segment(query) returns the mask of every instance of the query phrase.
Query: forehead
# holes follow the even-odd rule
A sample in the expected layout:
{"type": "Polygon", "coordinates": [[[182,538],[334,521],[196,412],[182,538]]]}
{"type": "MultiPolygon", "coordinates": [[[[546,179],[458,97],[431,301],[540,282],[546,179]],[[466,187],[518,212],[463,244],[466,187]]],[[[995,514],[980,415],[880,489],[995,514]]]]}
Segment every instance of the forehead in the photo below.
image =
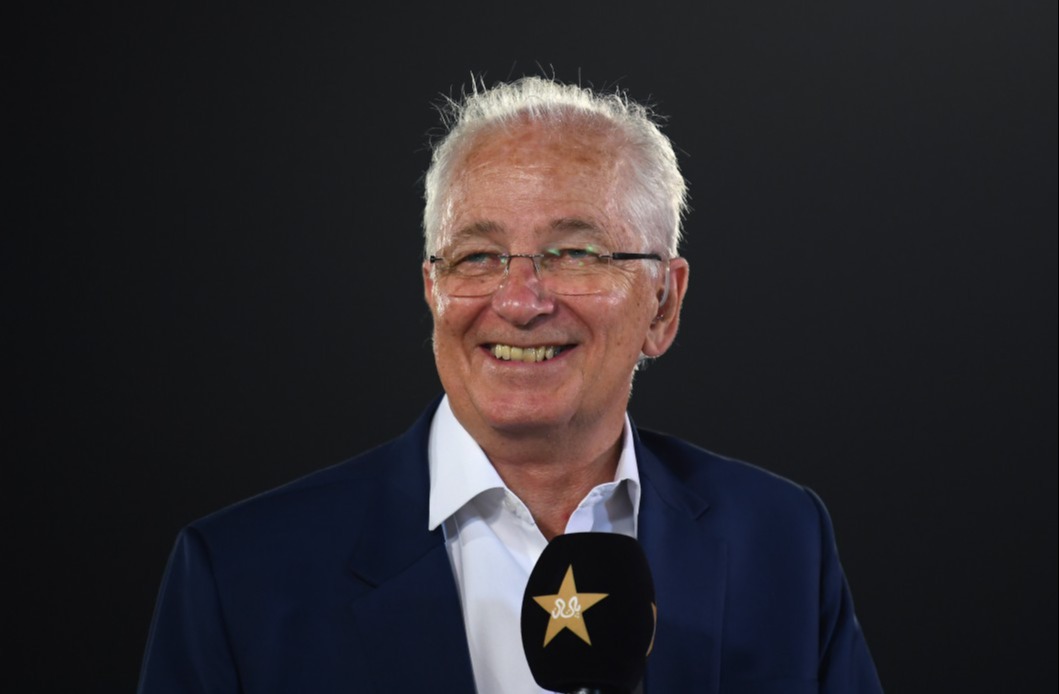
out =
{"type": "Polygon", "coordinates": [[[593,233],[606,237],[620,237],[626,234],[622,195],[624,168],[612,135],[598,125],[552,127],[536,124],[520,124],[515,126],[494,129],[479,136],[460,158],[450,195],[450,223],[443,232],[444,241],[450,241],[466,235],[511,235],[571,233],[586,234],[593,233]]]}
{"type": "Polygon", "coordinates": [[[602,163],[614,161],[613,129],[600,124],[582,119],[564,124],[539,123],[528,121],[520,121],[483,130],[466,149],[462,159],[463,168],[469,171],[481,166],[494,165],[501,163],[511,166],[541,166],[561,162],[567,166],[597,166],[602,163]]]}

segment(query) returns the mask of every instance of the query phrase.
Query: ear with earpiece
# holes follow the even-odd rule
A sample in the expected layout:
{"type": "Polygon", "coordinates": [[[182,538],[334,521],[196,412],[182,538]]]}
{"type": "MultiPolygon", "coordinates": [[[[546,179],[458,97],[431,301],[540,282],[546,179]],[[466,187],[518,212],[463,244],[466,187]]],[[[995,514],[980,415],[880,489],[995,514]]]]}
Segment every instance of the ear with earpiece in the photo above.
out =
{"type": "Polygon", "coordinates": [[[641,353],[649,357],[656,357],[668,350],[675,338],[679,322],[679,316],[682,304],[687,288],[689,270],[687,260],[678,257],[667,262],[665,266],[665,281],[657,293],[658,307],[656,315],[651,321],[641,353]]]}
{"type": "Polygon", "coordinates": [[[658,311],[651,323],[656,323],[665,317],[666,309],[666,303],[668,300],[670,292],[671,270],[671,263],[666,263],[664,267],[665,276],[663,286],[658,293],[658,311]]]}

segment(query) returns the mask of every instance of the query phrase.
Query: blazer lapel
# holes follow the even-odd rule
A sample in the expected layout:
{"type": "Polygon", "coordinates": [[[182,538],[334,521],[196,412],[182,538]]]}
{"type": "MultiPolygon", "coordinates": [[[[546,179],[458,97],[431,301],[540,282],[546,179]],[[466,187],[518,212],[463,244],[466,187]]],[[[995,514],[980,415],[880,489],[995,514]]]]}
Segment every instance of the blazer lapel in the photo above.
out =
{"type": "Polygon", "coordinates": [[[474,692],[474,685],[460,603],[453,580],[447,553],[443,544],[438,544],[411,566],[352,602],[352,612],[365,652],[365,662],[379,691],[410,692],[415,691],[474,692]]]}
{"type": "Polygon", "coordinates": [[[373,521],[361,537],[350,563],[358,591],[349,605],[363,651],[365,668],[379,691],[421,691],[474,692],[474,684],[459,596],[441,531],[427,531],[429,476],[426,453],[432,407],[396,444],[379,493],[372,498],[366,517],[373,521]]]}
{"type": "MultiPolygon", "coordinates": [[[[366,517],[374,519],[371,532],[362,534],[349,565],[356,585],[350,608],[367,676],[378,690],[468,692],[475,690],[459,596],[441,531],[427,532],[429,477],[426,454],[432,407],[396,445],[380,493],[372,498],[366,517]]],[[[694,682],[697,691],[718,692],[719,668],[727,555],[725,545],[708,530],[708,503],[642,443],[633,428],[642,487],[638,534],[652,571],[658,608],[658,626],[645,677],[645,693],[654,694],[681,691],[694,682]]]]}
{"type": "Polygon", "coordinates": [[[638,535],[651,568],[655,587],[658,617],[654,647],[649,657],[645,679],[645,691],[650,693],[685,691],[693,682],[699,692],[718,692],[721,637],[726,572],[726,546],[709,532],[708,513],[709,504],[674,474],[670,467],[644,446],[637,435],[635,441],[642,488],[638,535]]]}

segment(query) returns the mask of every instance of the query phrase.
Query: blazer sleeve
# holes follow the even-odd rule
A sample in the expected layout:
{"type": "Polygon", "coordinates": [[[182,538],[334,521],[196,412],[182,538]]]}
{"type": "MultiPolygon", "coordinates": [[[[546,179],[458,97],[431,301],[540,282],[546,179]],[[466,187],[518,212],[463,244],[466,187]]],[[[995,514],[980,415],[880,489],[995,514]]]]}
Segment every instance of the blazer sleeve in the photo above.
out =
{"type": "Polygon", "coordinates": [[[882,688],[864,637],[854,611],[851,592],[839,561],[832,523],[823,503],[812,491],[807,489],[820,517],[822,559],[821,584],[819,691],[824,694],[882,694],[882,688]]]}
{"type": "Polygon", "coordinates": [[[140,694],[236,693],[240,691],[239,679],[228,637],[207,546],[199,533],[191,527],[181,532],[172,551],[160,591],[145,653],[138,690],[140,694]]]}

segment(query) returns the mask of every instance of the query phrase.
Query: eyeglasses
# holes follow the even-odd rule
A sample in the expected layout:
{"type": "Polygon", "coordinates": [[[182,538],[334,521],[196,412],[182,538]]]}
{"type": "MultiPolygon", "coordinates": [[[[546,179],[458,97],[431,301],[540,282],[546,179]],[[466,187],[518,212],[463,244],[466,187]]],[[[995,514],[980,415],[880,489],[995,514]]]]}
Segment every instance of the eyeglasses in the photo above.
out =
{"type": "Polygon", "coordinates": [[[619,252],[606,253],[593,246],[576,248],[548,248],[543,253],[529,254],[510,254],[487,251],[457,252],[450,257],[429,256],[429,261],[437,270],[437,281],[442,292],[454,297],[478,297],[490,295],[496,291],[506,276],[512,259],[525,258],[533,262],[536,275],[548,291],[556,294],[573,296],[599,294],[612,290],[615,286],[616,270],[612,263],[616,261],[645,260],[664,261],[660,254],[619,252]]]}

